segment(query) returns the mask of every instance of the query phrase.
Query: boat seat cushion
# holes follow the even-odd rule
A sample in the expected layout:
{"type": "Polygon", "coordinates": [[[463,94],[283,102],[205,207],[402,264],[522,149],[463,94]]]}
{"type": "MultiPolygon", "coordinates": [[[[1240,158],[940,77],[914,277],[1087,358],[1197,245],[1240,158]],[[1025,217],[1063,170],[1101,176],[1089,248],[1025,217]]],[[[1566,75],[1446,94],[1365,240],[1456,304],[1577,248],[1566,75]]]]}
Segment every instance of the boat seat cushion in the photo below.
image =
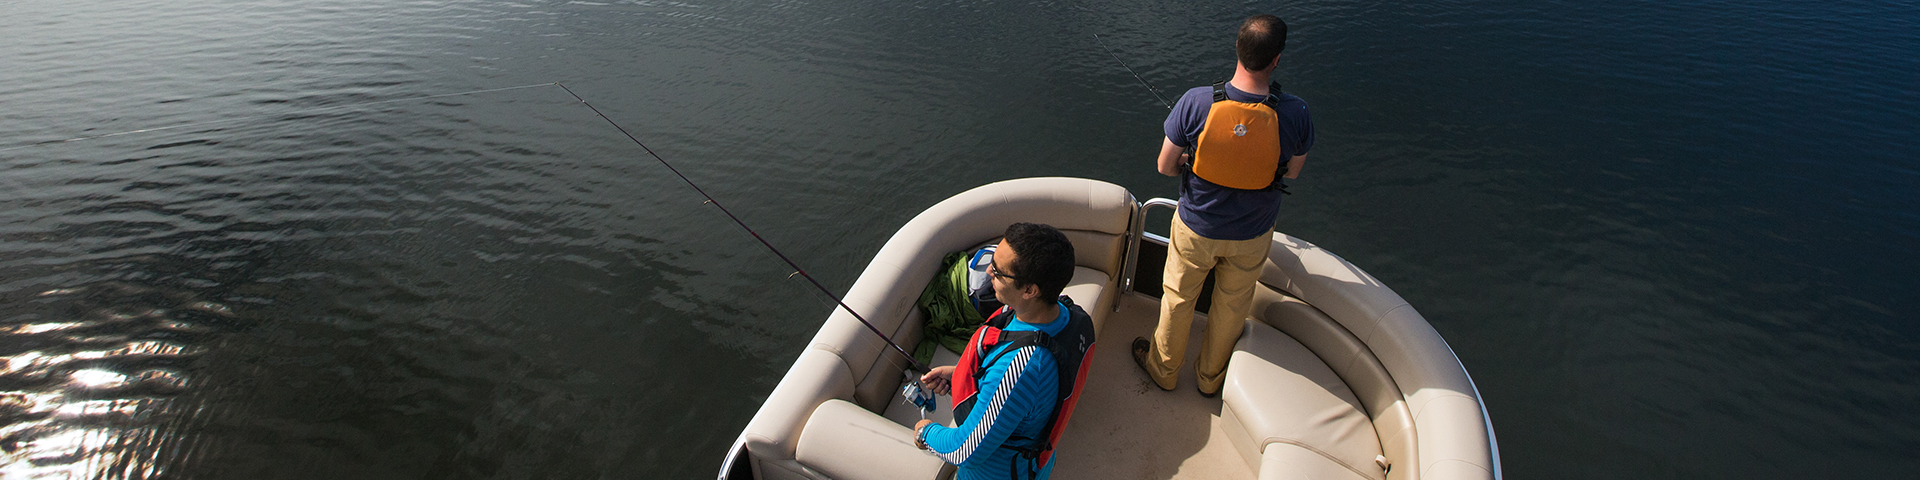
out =
{"type": "Polygon", "coordinates": [[[757,457],[768,459],[793,459],[797,440],[797,434],[820,403],[835,398],[850,398],[855,385],[844,362],[834,353],[815,348],[806,348],[781,383],[769,395],[769,399],[749,423],[743,433],[747,448],[757,457]]]}
{"type": "Polygon", "coordinates": [[[1272,455],[1280,455],[1286,463],[1309,472],[1345,472],[1337,477],[1311,473],[1310,478],[1343,478],[1357,480],[1385,480],[1385,473],[1373,461],[1382,451],[1371,422],[1352,391],[1322,360],[1293,338],[1261,322],[1246,322],[1248,328],[1237,344],[1229,365],[1222,397],[1247,436],[1244,440],[1253,450],[1241,453],[1260,457],[1246,459],[1260,470],[1260,478],[1269,478],[1266,471],[1272,455]]]}
{"type": "Polygon", "coordinates": [[[1088,313],[1095,327],[1096,336],[1111,308],[1113,279],[1104,272],[1086,267],[1075,267],[1072,279],[1062,293],[1088,313]]]}
{"type": "Polygon", "coordinates": [[[835,399],[824,402],[811,415],[802,431],[796,457],[801,464],[837,480],[878,479],[934,479],[942,477],[947,464],[939,458],[915,447],[911,429],[875,414],[850,402],[835,399]]]}
{"type": "Polygon", "coordinates": [[[1060,230],[1075,247],[1075,265],[1097,270],[1110,276],[1117,275],[1123,265],[1123,257],[1127,247],[1126,236],[1086,230],[1060,230]]]}
{"type": "MultiPolygon", "coordinates": [[[[1385,369],[1367,346],[1338,323],[1313,306],[1265,287],[1256,288],[1253,316],[1296,340],[1309,349],[1337,374],[1356,396],[1368,414],[1387,459],[1411,459],[1415,448],[1412,414],[1407,410],[1405,399],[1385,369]]],[[[1400,472],[1411,472],[1413,468],[1403,468],[1400,472]]],[[[1406,466],[1411,467],[1413,463],[1406,461],[1406,466]]]]}
{"type": "MultiPolygon", "coordinates": [[[[1272,444],[1261,456],[1256,479],[1261,480],[1311,480],[1381,478],[1361,476],[1342,465],[1328,459],[1320,453],[1293,444],[1272,444]]],[[[1373,467],[1374,463],[1370,462],[1362,467],[1373,467]]]]}
{"type": "MultiPolygon", "coordinates": [[[[1335,320],[1366,345],[1405,397],[1404,406],[1418,432],[1412,437],[1418,452],[1398,447],[1400,461],[1418,465],[1398,465],[1395,470],[1428,476],[1430,472],[1447,471],[1469,474],[1466,478],[1494,478],[1493,443],[1478,393],[1462,365],[1444,340],[1412,306],[1377,279],[1328,251],[1298,238],[1277,233],[1261,282],[1305,301],[1335,320]],[[1466,464],[1474,468],[1453,468],[1454,464],[1466,464]]],[[[1391,444],[1402,444],[1408,433],[1395,433],[1395,425],[1383,425],[1391,444]]]]}

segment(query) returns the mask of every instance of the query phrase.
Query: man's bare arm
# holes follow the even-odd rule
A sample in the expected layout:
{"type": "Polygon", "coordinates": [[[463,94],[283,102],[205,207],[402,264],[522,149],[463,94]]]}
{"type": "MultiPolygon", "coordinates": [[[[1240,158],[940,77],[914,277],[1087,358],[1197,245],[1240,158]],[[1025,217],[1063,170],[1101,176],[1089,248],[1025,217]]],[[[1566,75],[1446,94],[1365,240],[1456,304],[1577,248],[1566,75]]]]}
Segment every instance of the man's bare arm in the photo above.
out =
{"type": "Polygon", "coordinates": [[[1288,162],[1287,172],[1284,178],[1289,179],[1296,179],[1299,175],[1304,166],[1306,159],[1306,155],[1293,156],[1288,162]]]}
{"type": "Polygon", "coordinates": [[[1163,144],[1157,162],[1158,172],[1167,176],[1179,176],[1181,172],[1180,166],[1187,161],[1188,156],[1183,153],[1184,149],[1175,144],[1169,139],[1163,137],[1163,144]]]}

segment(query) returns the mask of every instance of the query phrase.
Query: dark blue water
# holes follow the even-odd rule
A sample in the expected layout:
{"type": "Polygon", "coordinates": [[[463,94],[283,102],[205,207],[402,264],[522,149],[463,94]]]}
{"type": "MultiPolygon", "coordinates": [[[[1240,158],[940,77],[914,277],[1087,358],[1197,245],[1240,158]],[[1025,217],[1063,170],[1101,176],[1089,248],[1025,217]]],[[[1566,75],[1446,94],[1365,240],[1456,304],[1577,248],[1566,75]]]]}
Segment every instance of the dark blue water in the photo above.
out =
{"type": "Polygon", "coordinates": [[[1169,95],[1231,74],[1231,30],[1249,13],[1279,13],[1293,26],[1279,81],[1312,104],[1319,139],[1278,227],[1337,252],[1409,298],[1453,346],[1485,395],[1510,478],[1890,478],[1920,468],[1920,301],[1920,54],[1920,2],[1499,2],[1219,4],[1123,2],[321,2],[0,2],[0,462],[4,478],[681,478],[714,474],[726,448],[828,313],[827,301],[611,127],[555,87],[314,110],[469,90],[563,82],[620,122],[832,288],[845,289],[892,232],[924,207],[978,184],[1014,177],[1067,174],[1121,183],[1143,198],[1176,193],[1151,165],[1164,108],[1092,38],[1097,33],[1148,81],[1169,95]],[[166,130],[32,146],[41,142],[171,126],[166,130]]]}

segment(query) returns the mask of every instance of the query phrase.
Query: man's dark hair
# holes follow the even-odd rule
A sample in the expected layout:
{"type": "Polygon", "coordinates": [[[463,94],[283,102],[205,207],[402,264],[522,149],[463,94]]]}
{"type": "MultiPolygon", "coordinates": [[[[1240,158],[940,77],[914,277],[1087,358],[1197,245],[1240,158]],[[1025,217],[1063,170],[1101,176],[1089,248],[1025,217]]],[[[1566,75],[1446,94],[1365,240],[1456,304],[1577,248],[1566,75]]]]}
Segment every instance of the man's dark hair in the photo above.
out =
{"type": "Polygon", "coordinates": [[[1248,17],[1239,30],[1236,46],[1238,61],[1250,71],[1256,71],[1266,69],[1284,49],[1287,33],[1287,27],[1283,20],[1273,15],[1262,14],[1248,17]]]}
{"type": "Polygon", "coordinates": [[[1026,223],[1014,223],[1005,230],[1005,240],[1017,257],[1008,274],[1015,277],[1016,285],[1023,287],[1025,282],[1038,285],[1043,299],[1057,298],[1073,276],[1075,257],[1073,246],[1063,233],[1049,225],[1026,223]]]}

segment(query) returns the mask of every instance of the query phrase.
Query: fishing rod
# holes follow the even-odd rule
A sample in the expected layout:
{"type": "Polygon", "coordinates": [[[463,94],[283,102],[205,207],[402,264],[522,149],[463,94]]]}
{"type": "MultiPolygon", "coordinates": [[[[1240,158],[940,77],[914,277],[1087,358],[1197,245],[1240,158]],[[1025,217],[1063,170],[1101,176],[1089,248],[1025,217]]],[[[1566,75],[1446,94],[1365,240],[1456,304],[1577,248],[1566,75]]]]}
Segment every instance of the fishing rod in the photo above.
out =
{"type": "Polygon", "coordinates": [[[1096,40],[1106,51],[1144,86],[1150,90],[1153,94],[1167,109],[1171,110],[1171,104],[1162,96],[1158,90],[1146,81],[1129,66],[1115,54],[1113,50],[1107,46],[1097,33],[1092,35],[1096,40]]]}
{"type": "Polygon", "coordinates": [[[870,331],[879,337],[911,363],[915,372],[928,372],[930,368],[916,359],[907,351],[891,340],[891,338],[876,327],[831,291],[771,244],[715,199],[663,158],[645,145],[626,129],[611,119],[565,85],[556,82],[552,84],[558,86],[572,96],[626,136],[706,199],[705,203],[712,204],[763,245],[823,293],[834,300],[838,306],[846,311],[859,321],[870,331]]]}

